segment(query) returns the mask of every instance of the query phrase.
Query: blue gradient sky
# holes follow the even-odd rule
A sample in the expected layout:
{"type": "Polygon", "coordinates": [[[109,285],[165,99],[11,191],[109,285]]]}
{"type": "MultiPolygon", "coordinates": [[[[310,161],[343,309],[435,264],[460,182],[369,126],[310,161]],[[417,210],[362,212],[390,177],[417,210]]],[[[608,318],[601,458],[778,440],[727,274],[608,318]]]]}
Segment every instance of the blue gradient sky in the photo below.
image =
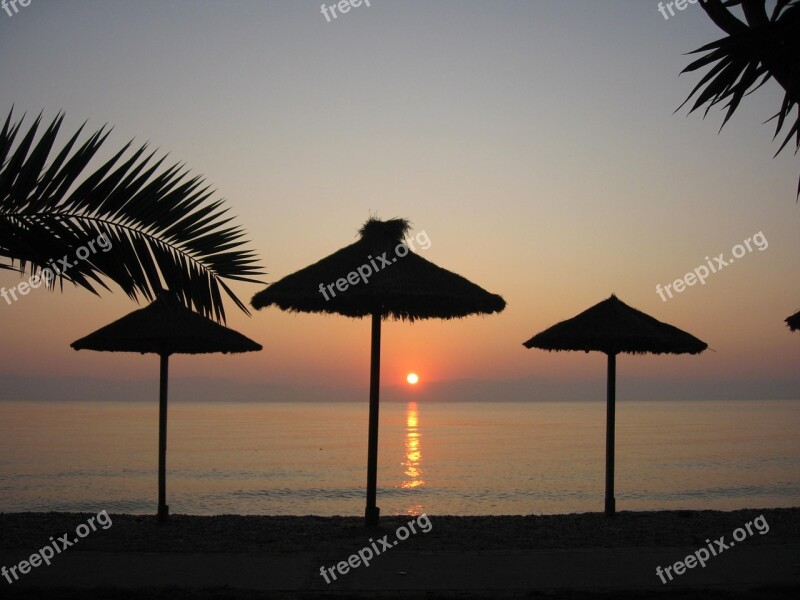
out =
{"type": "MultiPolygon", "coordinates": [[[[50,117],[64,109],[67,133],[86,121],[92,131],[107,123],[115,127],[105,149],[110,153],[131,139],[147,142],[206,177],[246,228],[272,282],[350,243],[368,215],[408,217],[433,243],[423,256],[505,297],[509,305],[503,315],[452,322],[390,323],[384,327],[384,383],[399,384],[410,370],[419,372],[424,383],[469,379],[504,381],[537,376],[564,382],[605,377],[602,355],[550,354],[521,347],[525,339],[615,293],[625,302],[707,340],[714,351],[691,357],[624,357],[619,375],[648,380],[782,382],[788,392],[799,396],[800,335],[791,335],[782,320],[800,307],[800,208],[795,200],[799,162],[789,151],[773,160],[772,126],[761,124],[779,108],[781,91],[772,83],[749,98],[719,136],[720,115],[673,114],[698,77],[678,74],[690,59],[683,54],[722,35],[696,4],[666,21],[650,0],[417,1],[373,0],[328,24],[317,1],[153,1],[36,0],[11,18],[0,12],[0,109],[50,117]],[[761,230],[770,244],[666,303],[655,290],[761,230]]],[[[292,385],[366,386],[370,324],[341,317],[284,314],[273,308],[245,317],[230,306],[228,324],[265,345],[261,353],[232,357],[176,357],[173,374],[292,385]]],[[[145,379],[155,375],[155,358],[71,351],[68,343],[137,307],[116,289],[100,298],[74,288],[57,295],[38,289],[10,307],[0,301],[0,375],[145,379]]],[[[248,300],[260,286],[235,285],[235,291],[248,300]]],[[[20,278],[4,273],[0,285],[15,286],[20,278]]]]}

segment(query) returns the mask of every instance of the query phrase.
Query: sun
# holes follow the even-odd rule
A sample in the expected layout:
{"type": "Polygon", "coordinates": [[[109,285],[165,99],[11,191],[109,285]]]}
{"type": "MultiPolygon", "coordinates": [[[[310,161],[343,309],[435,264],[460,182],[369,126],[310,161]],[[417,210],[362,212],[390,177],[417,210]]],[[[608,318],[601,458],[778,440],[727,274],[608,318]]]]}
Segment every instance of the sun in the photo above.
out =
{"type": "Polygon", "coordinates": [[[406,378],[406,379],[409,384],[413,385],[417,384],[419,380],[419,376],[415,373],[409,373],[406,378]]]}

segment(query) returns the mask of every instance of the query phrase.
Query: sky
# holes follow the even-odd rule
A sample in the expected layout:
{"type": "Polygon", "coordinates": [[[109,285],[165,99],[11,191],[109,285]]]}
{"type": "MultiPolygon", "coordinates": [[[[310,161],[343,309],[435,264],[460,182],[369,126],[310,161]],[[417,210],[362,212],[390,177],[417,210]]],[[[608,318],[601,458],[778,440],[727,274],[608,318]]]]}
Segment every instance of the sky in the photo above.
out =
{"type": "MultiPolygon", "coordinates": [[[[691,59],[685,54],[723,35],[695,4],[665,20],[651,0],[436,0],[373,0],[327,21],[317,0],[167,1],[33,0],[10,16],[0,11],[0,109],[30,121],[42,111],[46,121],[64,110],[63,140],[86,121],[88,131],[113,126],[103,157],[132,140],[147,144],[206,179],[243,227],[266,272],[264,283],[275,281],[355,241],[358,229],[369,216],[406,218],[432,242],[420,255],[506,298],[504,313],[455,321],[387,322],[383,329],[382,382],[387,389],[403,390],[406,373],[417,372],[430,398],[479,389],[486,400],[551,397],[569,389],[594,389],[606,376],[602,354],[554,353],[524,349],[522,341],[616,293],[624,302],[707,341],[711,350],[696,356],[624,356],[618,360],[618,392],[639,397],[800,397],[800,335],[790,333],[783,320],[800,308],[800,207],[796,200],[799,161],[789,150],[774,158],[773,124],[763,124],[779,109],[782,91],[772,82],[748,98],[721,132],[722,114],[675,112],[699,78],[695,74],[678,75],[691,59]],[[664,300],[656,291],[723,253],[726,263],[734,251],[742,256],[706,279],[664,300]]],[[[172,358],[171,373],[189,394],[221,380],[251,399],[330,398],[359,394],[368,384],[370,322],[326,315],[288,314],[272,307],[246,316],[228,302],[228,324],[265,346],[261,353],[172,358]]],[[[9,396],[45,399],[96,380],[121,386],[156,380],[156,357],[71,351],[69,343],[138,307],[113,285],[99,297],[72,287],[53,293],[38,288],[11,305],[0,300],[0,381],[9,396]]],[[[234,284],[238,297],[247,300],[264,285],[234,284]]],[[[0,286],[18,286],[20,276],[0,272],[0,286]]]]}

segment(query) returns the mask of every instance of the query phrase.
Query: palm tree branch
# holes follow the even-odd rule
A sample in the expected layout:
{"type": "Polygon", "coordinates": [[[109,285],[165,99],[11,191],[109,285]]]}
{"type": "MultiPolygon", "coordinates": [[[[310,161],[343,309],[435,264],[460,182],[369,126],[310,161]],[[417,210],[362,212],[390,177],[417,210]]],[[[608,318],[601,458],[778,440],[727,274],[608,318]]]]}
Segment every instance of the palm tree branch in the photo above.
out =
{"type": "MultiPolygon", "coordinates": [[[[715,23],[726,32],[728,36],[705,45],[690,54],[703,53],[700,58],[690,63],[681,73],[692,72],[707,67],[711,67],[694,87],[677,110],[681,109],[689,100],[695,99],[689,114],[705,105],[704,118],[713,107],[725,102],[725,114],[720,131],[737,110],[743,98],[773,79],[784,88],[785,95],[779,111],[771,118],[776,118],[775,138],[783,131],[793,110],[800,101],[800,68],[797,58],[800,48],[800,1],[788,0],[777,3],[770,18],[767,14],[765,0],[709,0],[701,5],[715,23]],[[737,18],[730,10],[741,5],[746,23],[737,18]]],[[[776,155],[780,153],[794,136],[796,141],[796,152],[800,147],[800,109],[776,155]]],[[[800,199],[800,183],[797,194],[800,199]]]]}
{"type": "Polygon", "coordinates": [[[64,117],[61,112],[36,140],[43,116],[39,115],[17,144],[21,121],[13,124],[11,111],[0,132],[0,256],[9,261],[0,268],[42,274],[54,258],[75,257],[75,252],[105,235],[115,252],[96,252],[74,263],[69,270],[58,274],[58,282],[69,281],[96,293],[95,284],[107,288],[103,278],[116,282],[129,297],[152,299],[163,284],[190,307],[224,322],[221,287],[240,309],[249,312],[222,279],[261,283],[256,277],[263,274],[255,253],[242,248],[246,243],[243,229],[232,224],[222,200],[210,200],[213,193],[200,176],[190,177],[184,165],[177,163],[159,172],[166,157],[158,159],[144,144],[123,160],[131,145],[131,141],[87,176],[83,174],[111,131],[103,127],[78,146],[83,125],[47,165],[64,117]]]}
{"type": "Polygon", "coordinates": [[[73,233],[75,242],[79,245],[87,243],[91,239],[95,239],[101,234],[116,230],[132,235],[140,236],[142,240],[154,245],[159,244],[178,254],[185,256],[188,261],[207,271],[214,277],[226,277],[252,283],[263,283],[254,277],[263,273],[255,266],[258,261],[253,252],[239,252],[229,253],[222,251],[241,245],[242,230],[233,228],[218,230],[215,223],[212,231],[209,227],[191,240],[182,240],[181,244],[175,242],[174,236],[170,239],[157,233],[152,233],[137,227],[90,215],[61,212],[43,215],[38,213],[33,215],[15,214],[11,216],[24,223],[30,216],[39,224],[49,223],[55,226],[60,226],[59,237],[63,240],[73,233]],[[71,224],[94,224],[95,228],[90,230],[79,226],[71,229],[65,229],[71,224]]]}

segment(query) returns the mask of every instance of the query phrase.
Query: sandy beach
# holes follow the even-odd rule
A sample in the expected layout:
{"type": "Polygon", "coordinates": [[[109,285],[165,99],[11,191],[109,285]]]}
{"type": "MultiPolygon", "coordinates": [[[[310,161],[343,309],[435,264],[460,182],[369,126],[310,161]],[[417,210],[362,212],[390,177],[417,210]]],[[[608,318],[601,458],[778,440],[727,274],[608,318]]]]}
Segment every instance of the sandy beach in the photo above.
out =
{"type": "MultiPolygon", "coordinates": [[[[393,537],[398,527],[408,524],[412,517],[384,517],[378,529],[366,529],[359,517],[187,516],[174,514],[167,525],[159,526],[152,516],[111,514],[112,526],[93,532],[53,560],[52,566],[35,570],[10,586],[3,581],[4,590],[16,598],[150,598],[175,597],[198,598],[314,598],[318,597],[533,598],[743,597],[770,598],[794,597],[800,583],[800,508],[762,510],[621,512],[611,520],[598,513],[540,516],[497,516],[465,517],[428,515],[432,526],[428,533],[416,532],[385,556],[374,558],[370,569],[359,569],[328,587],[317,572],[322,565],[334,565],[384,535],[393,537]],[[712,579],[679,578],[668,587],[660,584],[653,571],[657,564],[667,565],[722,535],[730,542],[733,532],[761,515],[770,528],[763,534],[756,532],[709,563],[705,571],[692,573],[712,579]],[[203,572],[216,569],[201,565],[229,563],[231,574],[225,585],[204,585],[217,579],[204,579],[203,572]],[[158,576],[146,566],[149,559],[162,566],[172,561],[175,565],[174,578],[158,576]],[[795,571],[772,581],[775,557],[790,562],[795,571]],[[264,569],[276,569],[266,584],[250,577],[264,569]],[[526,578],[539,576],[542,587],[525,587],[526,578]],[[105,569],[107,578],[94,581],[92,572],[105,569]],[[587,567],[574,567],[577,561],[586,561],[587,567]],[[248,559],[261,569],[248,568],[248,559]]],[[[0,561],[7,567],[23,559],[55,537],[74,530],[92,515],[81,513],[12,513],[0,515],[0,561]]]]}

